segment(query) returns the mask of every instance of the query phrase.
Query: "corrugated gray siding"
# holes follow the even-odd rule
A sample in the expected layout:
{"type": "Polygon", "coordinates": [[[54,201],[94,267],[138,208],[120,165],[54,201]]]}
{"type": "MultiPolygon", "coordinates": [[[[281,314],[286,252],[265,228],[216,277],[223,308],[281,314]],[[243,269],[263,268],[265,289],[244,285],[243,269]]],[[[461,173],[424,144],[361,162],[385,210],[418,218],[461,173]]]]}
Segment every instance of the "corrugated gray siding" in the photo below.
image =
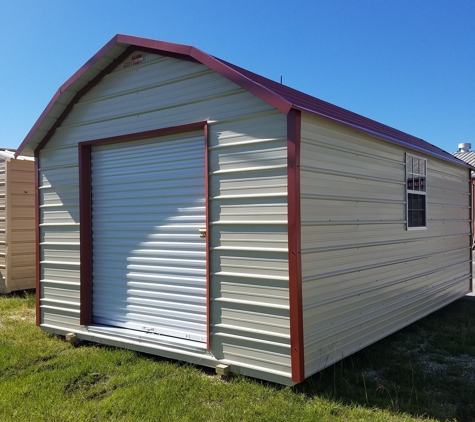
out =
{"type": "MultiPolygon", "coordinates": [[[[286,116],[203,65],[149,54],[144,64],[125,69],[120,66],[80,100],[40,154],[41,258],[41,323],[45,329],[62,331],[67,330],[77,331],[83,329],[79,325],[79,253],[78,158],[77,142],[206,120],[210,121],[209,132],[210,193],[211,301],[211,352],[214,357],[242,368],[242,372],[250,375],[265,371],[267,379],[283,382],[290,374],[289,306],[288,299],[286,151],[286,116]]],[[[174,356],[185,360],[186,351],[180,351],[174,356]]],[[[201,362],[207,364],[215,358],[209,356],[201,362]]]]}
{"type": "Polygon", "coordinates": [[[471,278],[469,170],[428,157],[427,184],[428,226],[426,230],[406,230],[405,211],[405,152],[412,153],[398,146],[383,142],[310,115],[302,114],[301,177],[302,258],[305,372],[307,376],[422,317],[468,292],[471,278]]]}

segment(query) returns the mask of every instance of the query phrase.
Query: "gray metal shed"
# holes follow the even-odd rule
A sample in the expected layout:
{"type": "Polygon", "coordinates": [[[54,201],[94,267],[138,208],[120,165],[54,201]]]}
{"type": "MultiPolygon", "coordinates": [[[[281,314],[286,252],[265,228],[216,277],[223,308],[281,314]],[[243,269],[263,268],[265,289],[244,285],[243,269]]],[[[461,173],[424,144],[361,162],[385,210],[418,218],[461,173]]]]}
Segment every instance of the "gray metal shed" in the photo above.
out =
{"type": "Polygon", "coordinates": [[[57,92],[20,147],[19,153],[35,156],[38,175],[38,303],[37,322],[44,330],[60,334],[76,333],[77,337],[214,367],[221,363],[240,373],[285,384],[297,383],[323,368],[466,294],[471,288],[470,168],[464,163],[427,142],[269,80],[191,47],[118,34],[82,67],[57,92]]]}
{"type": "Polygon", "coordinates": [[[36,263],[35,250],[35,198],[34,167],[33,158],[21,156],[14,158],[15,151],[2,148],[0,152],[0,293],[8,293],[19,290],[35,288],[36,263]]]}

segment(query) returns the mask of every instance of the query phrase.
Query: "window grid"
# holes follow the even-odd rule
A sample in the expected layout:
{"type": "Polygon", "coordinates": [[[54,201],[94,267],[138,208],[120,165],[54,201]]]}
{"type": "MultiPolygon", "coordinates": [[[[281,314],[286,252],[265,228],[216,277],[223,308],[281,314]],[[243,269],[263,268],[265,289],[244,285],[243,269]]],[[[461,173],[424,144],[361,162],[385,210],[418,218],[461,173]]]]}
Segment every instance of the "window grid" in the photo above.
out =
{"type": "Polygon", "coordinates": [[[427,160],[407,154],[406,155],[406,179],[407,205],[406,209],[407,213],[407,228],[426,228],[427,226],[426,186],[427,172],[427,160]]]}

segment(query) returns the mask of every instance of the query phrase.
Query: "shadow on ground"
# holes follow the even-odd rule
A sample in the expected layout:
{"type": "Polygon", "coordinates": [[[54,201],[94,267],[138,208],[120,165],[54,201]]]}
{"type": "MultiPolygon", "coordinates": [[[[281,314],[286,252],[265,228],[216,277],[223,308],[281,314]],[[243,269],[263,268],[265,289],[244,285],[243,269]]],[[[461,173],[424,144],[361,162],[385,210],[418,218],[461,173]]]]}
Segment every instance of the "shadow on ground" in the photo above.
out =
{"type": "Polygon", "coordinates": [[[440,420],[475,421],[475,301],[463,298],[419,321],[316,374],[303,383],[294,387],[295,391],[312,397],[319,396],[345,403],[402,412],[417,416],[425,415],[440,420]]]}

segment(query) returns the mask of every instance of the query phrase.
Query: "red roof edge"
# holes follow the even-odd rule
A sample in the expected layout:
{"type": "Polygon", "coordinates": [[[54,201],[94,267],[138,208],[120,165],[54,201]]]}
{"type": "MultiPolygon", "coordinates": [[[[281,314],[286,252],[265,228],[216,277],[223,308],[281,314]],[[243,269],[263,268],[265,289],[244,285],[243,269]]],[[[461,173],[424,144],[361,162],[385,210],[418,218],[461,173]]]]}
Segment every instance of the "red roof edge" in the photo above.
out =
{"type": "Polygon", "coordinates": [[[192,52],[192,57],[233,82],[260,98],[264,101],[286,114],[289,112],[292,107],[292,103],[282,97],[271,90],[230,67],[224,62],[193,47],[192,52]]]}
{"type": "MultiPolygon", "coordinates": [[[[451,155],[447,152],[423,140],[326,102],[248,71],[244,69],[208,54],[192,46],[120,34],[117,34],[93,56],[59,88],[29,132],[15,153],[15,157],[19,156],[28,144],[63,92],[67,89],[112,48],[118,44],[179,58],[198,62],[203,64],[261,99],[287,115],[292,108],[320,116],[402,146],[463,166],[470,167],[469,165],[451,155]]],[[[44,145],[55,130],[54,125],[50,131],[37,145],[44,145]]],[[[64,104],[70,108],[74,105],[71,100],[70,104],[64,104]]],[[[70,110],[65,110],[60,116],[66,115],[70,110]]],[[[83,92],[87,92],[87,83],[83,92]]]]}
{"type": "Polygon", "coordinates": [[[79,78],[113,47],[119,43],[152,50],[158,53],[171,53],[175,55],[191,58],[196,60],[209,67],[238,85],[252,93],[271,105],[285,113],[291,109],[292,104],[271,90],[251,80],[210,55],[200,50],[188,45],[167,42],[121,34],[117,34],[93,56],[60,87],[37,120],[17,150],[15,157],[19,155],[29,142],[62,93],[74,82],[79,78]]]}
{"type": "Polygon", "coordinates": [[[114,46],[119,42],[118,40],[121,35],[116,35],[93,56],[77,71],[64,83],[60,87],[54,95],[31,129],[15,153],[16,158],[26,146],[35,132],[54,105],[62,92],[63,92],[95,63],[109,51],[114,46]]]}
{"type": "Polygon", "coordinates": [[[336,118],[327,114],[319,113],[313,110],[309,110],[304,107],[293,106],[296,109],[314,114],[350,127],[352,127],[361,131],[385,140],[395,144],[397,144],[422,153],[433,156],[452,163],[467,167],[473,167],[456,157],[451,158],[446,155],[452,155],[445,151],[421,139],[421,141],[433,146],[433,147],[442,150],[440,154],[435,151],[429,151],[424,148],[398,138],[395,138],[390,136],[350,122],[336,118]]]}
{"type": "Polygon", "coordinates": [[[155,40],[151,39],[132,36],[120,34],[117,34],[115,38],[117,38],[116,43],[121,43],[150,49],[158,51],[169,52],[186,56],[190,56],[193,49],[193,47],[188,45],[155,40]]]}

